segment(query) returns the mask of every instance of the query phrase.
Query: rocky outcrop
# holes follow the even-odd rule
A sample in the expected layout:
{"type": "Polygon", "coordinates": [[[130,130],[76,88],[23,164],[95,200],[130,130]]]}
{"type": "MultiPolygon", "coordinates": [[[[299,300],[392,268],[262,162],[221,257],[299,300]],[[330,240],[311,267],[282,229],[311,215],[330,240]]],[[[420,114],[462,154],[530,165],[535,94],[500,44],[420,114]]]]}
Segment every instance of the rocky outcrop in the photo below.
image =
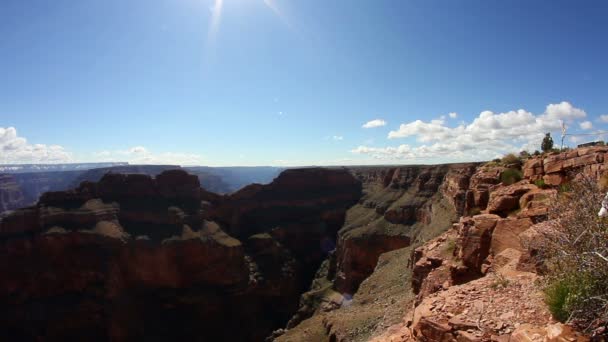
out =
{"type": "Polygon", "coordinates": [[[584,174],[591,177],[598,178],[605,173],[608,168],[607,164],[608,160],[605,156],[608,151],[608,147],[604,146],[594,146],[596,147],[579,148],[571,151],[559,153],[554,153],[544,156],[533,157],[526,162],[523,168],[524,177],[532,181],[543,180],[545,184],[552,185],[560,185],[566,182],[570,179],[572,173],[584,174]]]}
{"type": "Polygon", "coordinates": [[[501,182],[499,177],[505,168],[501,166],[484,166],[479,167],[470,179],[470,183],[469,190],[472,195],[472,200],[466,214],[470,214],[472,211],[477,210],[481,211],[486,209],[489,200],[490,194],[501,182]]]}
{"type": "Polygon", "coordinates": [[[287,171],[270,185],[256,185],[230,196],[219,196],[201,189],[198,178],[181,170],[164,171],[155,178],[145,175],[106,174],[97,182],[84,182],[75,190],[45,193],[36,206],[16,211],[0,222],[0,259],[5,260],[0,267],[0,322],[5,338],[13,340],[228,340],[261,341],[273,330],[284,325],[297,308],[299,295],[310,283],[312,275],[332,246],[337,230],[342,226],[346,209],[358,201],[361,193],[361,184],[345,170],[304,169],[287,171]]]}
{"type": "Polygon", "coordinates": [[[474,182],[474,178],[477,174],[476,171],[479,165],[474,164],[470,164],[461,168],[455,168],[448,172],[441,188],[441,190],[445,197],[451,202],[459,216],[465,215],[468,212],[473,208],[481,206],[475,196],[475,191],[471,191],[471,189],[477,189],[477,183],[474,182]]]}
{"type": "Polygon", "coordinates": [[[525,180],[515,184],[498,188],[490,194],[489,201],[487,207],[487,211],[492,214],[497,214],[503,217],[505,217],[514,211],[520,209],[520,198],[529,191],[537,189],[536,185],[530,184],[525,180]]]}
{"type": "Polygon", "coordinates": [[[444,231],[465,207],[468,179],[475,170],[475,164],[454,164],[433,166],[412,166],[388,169],[372,168],[360,168],[352,170],[362,182],[366,193],[359,204],[350,209],[344,226],[339,233],[340,237],[337,249],[337,274],[334,284],[335,290],[341,293],[354,294],[360,283],[372,273],[379,257],[383,253],[408,246],[416,239],[422,231],[428,232],[434,229],[444,231]]]}

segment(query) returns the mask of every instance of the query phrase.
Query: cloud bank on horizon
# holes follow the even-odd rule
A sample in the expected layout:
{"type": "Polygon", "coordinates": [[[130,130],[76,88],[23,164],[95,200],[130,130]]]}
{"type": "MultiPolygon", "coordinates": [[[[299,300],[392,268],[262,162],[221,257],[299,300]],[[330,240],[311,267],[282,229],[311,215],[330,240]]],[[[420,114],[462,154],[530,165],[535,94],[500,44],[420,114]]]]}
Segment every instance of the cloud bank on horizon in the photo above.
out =
{"type": "MultiPolygon", "coordinates": [[[[579,121],[587,118],[587,114],[583,109],[577,108],[568,102],[564,101],[557,104],[548,104],[544,113],[535,114],[523,109],[515,110],[503,113],[495,113],[491,111],[483,111],[469,124],[463,122],[454,128],[448,125],[444,116],[428,121],[416,120],[412,122],[401,124],[398,129],[389,132],[387,138],[390,140],[406,138],[414,138],[415,142],[411,144],[402,144],[395,146],[375,147],[362,145],[350,150],[353,154],[370,156],[379,161],[411,162],[415,163],[428,162],[481,161],[498,157],[510,152],[518,152],[523,150],[532,151],[538,150],[545,133],[560,131],[562,121],[569,127],[578,127],[583,130],[591,130],[593,126],[592,121],[579,121]]],[[[449,113],[449,118],[457,118],[457,113],[449,113]]],[[[569,141],[577,142],[576,138],[569,141]]],[[[599,121],[604,121],[602,115],[599,121]]],[[[601,138],[600,134],[594,138],[601,138]]]]}
{"type": "Polygon", "coordinates": [[[109,151],[107,150],[91,153],[90,157],[82,159],[76,158],[73,153],[58,145],[32,144],[28,143],[27,139],[18,135],[16,128],[12,127],[4,128],[0,127],[0,164],[33,164],[87,162],[128,162],[132,164],[160,164],[183,165],[201,165],[205,163],[201,155],[182,153],[168,152],[154,153],[141,146],[136,146],[125,150],[109,151]]]}
{"type": "MultiPolygon", "coordinates": [[[[536,114],[522,109],[501,113],[483,111],[469,123],[462,121],[456,126],[449,124],[447,118],[456,119],[459,115],[453,112],[429,121],[418,120],[400,124],[398,128],[389,131],[386,137],[388,142],[407,138],[408,142],[398,145],[372,146],[366,144],[353,148],[338,159],[313,162],[303,161],[284,161],[276,165],[320,165],[392,163],[434,163],[489,160],[511,152],[538,150],[545,132],[560,133],[562,121],[570,128],[582,130],[591,139],[601,139],[605,138],[597,131],[593,131],[593,122],[589,120],[587,112],[564,101],[560,103],[547,105],[544,113],[536,114]]],[[[211,163],[199,154],[172,152],[153,152],[142,145],[118,150],[104,150],[77,157],[66,147],[58,145],[32,144],[25,138],[18,135],[16,128],[12,127],[0,128],[0,164],[41,163],[97,162],[128,162],[133,164],[207,165],[211,163]]],[[[374,119],[360,126],[366,129],[373,128],[378,129],[387,125],[386,120],[374,119]]],[[[599,123],[608,123],[608,115],[602,115],[593,120],[599,123]]],[[[343,141],[344,137],[339,134],[330,138],[335,141],[343,141]]],[[[576,143],[582,140],[572,135],[568,141],[576,143]]],[[[557,145],[559,139],[554,134],[557,145]]]]}

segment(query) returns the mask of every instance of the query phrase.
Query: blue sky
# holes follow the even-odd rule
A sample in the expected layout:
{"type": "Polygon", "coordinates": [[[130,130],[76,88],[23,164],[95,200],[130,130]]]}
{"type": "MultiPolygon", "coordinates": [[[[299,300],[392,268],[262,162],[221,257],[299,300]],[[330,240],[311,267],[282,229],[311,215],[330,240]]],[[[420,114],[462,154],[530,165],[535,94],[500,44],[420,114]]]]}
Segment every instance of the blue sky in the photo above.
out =
{"type": "MultiPolygon", "coordinates": [[[[185,0],[29,0],[1,0],[0,11],[0,163],[115,161],[212,165],[413,164],[486,159],[523,148],[538,149],[544,131],[551,131],[559,141],[559,119],[567,123],[569,133],[593,133],[608,130],[608,3],[604,1],[468,1],[185,0]],[[361,126],[372,120],[385,124],[366,129],[361,126]]],[[[608,137],[600,134],[566,137],[566,144],[608,137]]]]}

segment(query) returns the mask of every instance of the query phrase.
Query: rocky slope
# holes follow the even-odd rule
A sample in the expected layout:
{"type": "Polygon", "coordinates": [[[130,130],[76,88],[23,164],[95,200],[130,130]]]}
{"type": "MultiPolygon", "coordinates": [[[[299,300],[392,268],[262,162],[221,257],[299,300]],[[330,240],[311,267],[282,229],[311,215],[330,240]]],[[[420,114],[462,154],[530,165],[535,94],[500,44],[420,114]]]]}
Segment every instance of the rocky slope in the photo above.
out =
{"type": "MultiPolygon", "coordinates": [[[[353,296],[361,296],[360,286],[377,268],[379,257],[385,253],[417,244],[448,229],[464,210],[470,178],[475,171],[477,164],[452,164],[448,165],[389,167],[363,167],[350,169],[352,173],[362,182],[364,195],[359,202],[348,210],[344,226],[339,230],[336,249],[324,263],[314,281],[310,290],[302,296],[300,308],[289,323],[287,333],[281,336],[284,331],[277,331],[275,335],[279,341],[306,340],[309,336],[303,332],[312,326],[311,321],[323,321],[337,329],[347,330],[351,327],[370,332],[369,321],[377,322],[383,316],[377,317],[383,309],[368,307],[363,310],[354,309],[351,315],[345,314],[344,309],[338,310],[336,315],[331,315],[332,311],[350,304],[353,296]],[[355,322],[362,322],[357,316],[362,312],[370,320],[357,328],[355,322]]],[[[396,292],[385,285],[393,280],[408,274],[378,276],[386,282],[373,287],[386,289],[395,301],[396,292]]],[[[351,334],[346,333],[347,340],[355,337],[351,334]]],[[[389,264],[396,265],[400,263],[387,260],[389,264]]],[[[320,332],[328,329],[319,325],[320,332]]],[[[385,269],[397,270],[396,266],[385,269]]],[[[375,291],[368,291],[371,297],[375,291]]]]}
{"type": "Polygon", "coordinates": [[[45,193],[36,206],[18,210],[0,222],[0,273],[0,323],[5,338],[12,340],[125,340],[140,339],[163,340],[227,340],[260,341],[274,329],[283,326],[296,309],[300,293],[310,282],[336,232],[343,224],[346,210],[360,199],[361,183],[344,170],[305,169],[285,171],[270,185],[253,185],[229,196],[220,196],[201,189],[198,178],[180,170],[165,171],[155,178],[145,175],[106,174],[99,182],[83,182],[76,190],[45,193]]]}
{"type": "MultiPolygon", "coordinates": [[[[511,185],[501,184],[501,175],[507,167],[493,164],[457,168],[438,176],[440,185],[436,194],[456,214],[454,224],[420,213],[424,205],[407,197],[407,203],[418,203],[414,210],[400,204],[396,213],[394,204],[377,205],[383,201],[367,202],[393,185],[394,171],[384,170],[361,173],[366,194],[359,204],[372,208],[388,222],[430,222],[441,225],[427,225],[402,248],[380,255],[376,264],[371,267],[372,273],[360,285],[352,298],[336,290],[352,289],[344,279],[358,279],[358,272],[335,261],[336,269],[332,271],[331,260],[324,275],[329,281],[315,280],[311,292],[302,297],[302,305],[316,306],[311,317],[278,333],[278,341],[566,341],[584,341],[589,339],[553,320],[547,309],[538,285],[536,247],[540,243],[549,205],[558,193],[557,187],[582,174],[597,178],[604,174],[608,160],[604,158],[608,147],[594,147],[530,158],[522,167],[524,180],[511,185]],[[343,279],[331,274],[347,274],[343,279]]],[[[356,248],[340,239],[335,260],[352,258],[360,269],[370,269],[369,265],[357,259],[356,248]]],[[[353,219],[348,214],[345,226],[340,232],[340,237],[348,237],[348,228],[353,219]]],[[[377,250],[374,239],[369,239],[370,247],[366,252],[377,250]]]]}

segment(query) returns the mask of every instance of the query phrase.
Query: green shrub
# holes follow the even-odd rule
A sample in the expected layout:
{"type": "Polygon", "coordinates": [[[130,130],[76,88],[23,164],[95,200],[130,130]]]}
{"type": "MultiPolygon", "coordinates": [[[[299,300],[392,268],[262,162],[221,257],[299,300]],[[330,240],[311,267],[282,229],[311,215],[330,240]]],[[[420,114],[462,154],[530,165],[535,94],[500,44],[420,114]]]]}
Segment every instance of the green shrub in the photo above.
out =
{"type": "Polygon", "coordinates": [[[549,187],[544,181],[543,179],[539,179],[535,181],[534,180],[534,184],[538,187],[542,189],[545,189],[549,187]]]}
{"type": "Polygon", "coordinates": [[[561,193],[566,193],[571,192],[571,184],[569,183],[566,183],[559,185],[558,190],[561,193]]]}
{"type": "Polygon", "coordinates": [[[545,301],[548,306],[549,310],[555,319],[561,322],[565,322],[569,318],[570,314],[566,307],[567,300],[570,293],[570,288],[565,280],[556,280],[547,286],[544,290],[545,297],[545,301]]]}
{"type": "Polygon", "coordinates": [[[505,185],[510,185],[515,183],[521,180],[523,175],[521,171],[517,169],[512,168],[504,170],[501,174],[500,177],[501,182],[505,185]]]}

